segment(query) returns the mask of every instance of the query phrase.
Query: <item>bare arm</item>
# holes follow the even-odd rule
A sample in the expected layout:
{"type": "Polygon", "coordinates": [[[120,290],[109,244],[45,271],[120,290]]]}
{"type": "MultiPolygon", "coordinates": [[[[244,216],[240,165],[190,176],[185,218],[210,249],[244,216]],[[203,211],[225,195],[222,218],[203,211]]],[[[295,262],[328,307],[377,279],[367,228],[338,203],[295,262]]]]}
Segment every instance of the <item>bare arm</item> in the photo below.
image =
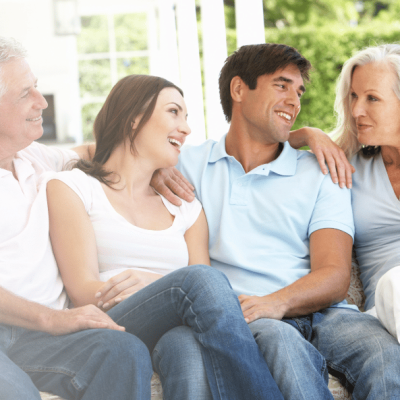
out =
{"type": "Polygon", "coordinates": [[[204,265],[210,265],[209,252],[209,247],[208,226],[204,210],[202,210],[199,216],[196,221],[186,232],[184,236],[188,247],[189,257],[189,265],[203,264],[204,265]]]}
{"type": "Polygon", "coordinates": [[[31,302],[13,294],[5,289],[0,287],[0,323],[21,327],[27,329],[40,331],[49,333],[53,335],[60,335],[67,334],[86,329],[96,329],[105,328],[117,330],[125,330],[118,325],[106,314],[92,306],[81,307],[73,310],[54,310],[37,303],[31,302]]]}
{"type": "Polygon", "coordinates": [[[79,146],[71,149],[76,152],[80,158],[81,158],[88,161],[92,160],[93,157],[95,152],[96,146],[95,144],[87,144],[79,146]]]}
{"type": "Polygon", "coordinates": [[[328,165],[332,180],[335,183],[339,183],[340,187],[342,188],[346,186],[351,189],[352,185],[352,175],[355,171],[354,167],[349,162],[346,157],[344,152],[337,144],[333,142],[331,138],[321,130],[317,128],[304,127],[290,133],[289,143],[293,148],[297,149],[304,146],[309,146],[311,150],[316,156],[320,166],[321,170],[324,174],[329,173],[325,163],[329,164],[328,165]]]}
{"type": "Polygon", "coordinates": [[[284,317],[293,317],[312,313],[341,301],[345,298],[350,282],[352,239],[348,234],[336,229],[322,229],[312,233],[310,237],[310,252],[311,272],[287,287],[276,292],[262,297],[242,295],[239,298],[246,321],[251,322],[260,318],[282,319],[284,317]]]}
{"type": "Polygon", "coordinates": [[[95,294],[102,285],[99,278],[97,254],[97,250],[94,231],[90,220],[87,214],[82,201],[74,191],[61,181],[57,180],[50,180],[47,186],[47,191],[50,225],[50,236],[53,249],[67,293],[75,306],[90,304],[96,304],[95,294]]]}

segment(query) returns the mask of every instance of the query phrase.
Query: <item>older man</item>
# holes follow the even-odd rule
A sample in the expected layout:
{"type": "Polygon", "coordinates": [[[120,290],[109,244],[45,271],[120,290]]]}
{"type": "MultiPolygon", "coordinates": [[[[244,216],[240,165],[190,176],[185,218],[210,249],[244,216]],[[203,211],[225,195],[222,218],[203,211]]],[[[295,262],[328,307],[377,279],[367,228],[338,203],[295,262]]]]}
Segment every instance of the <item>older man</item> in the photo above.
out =
{"type": "Polygon", "coordinates": [[[37,81],[25,59],[25,51],[18,43],[10,39],[0,38],[0,284],[0,398],[14,400],[40,399],[38,388],[44,391],[50,391],[66,398],[99,399],[142,399],[150,397],[150,382],[152,371],[148,350],[140,340],[112,321],[109,316],[93,306],[65,310],[67,299],[52,251],[48,235],[48,215],[45,188],[42,177],[45,171],[58,171],[70,160],[78,157],[77,152],[52,149],[32,142],[42,136],[42,111],[48,105],[37,88],[37,81]]]}

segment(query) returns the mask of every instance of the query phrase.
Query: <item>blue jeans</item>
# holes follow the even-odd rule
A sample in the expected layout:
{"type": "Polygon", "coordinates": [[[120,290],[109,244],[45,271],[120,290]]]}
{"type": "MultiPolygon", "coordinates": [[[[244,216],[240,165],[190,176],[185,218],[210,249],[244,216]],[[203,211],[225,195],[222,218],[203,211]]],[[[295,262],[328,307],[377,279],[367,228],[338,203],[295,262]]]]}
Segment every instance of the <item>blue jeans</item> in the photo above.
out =
{"type": "Polygon", "coordinates": [[[382,326],[376,318],[350,309],[338,308],[328,308],[305,317],[285,319],[281,321],[262,319],[253,322],[249,326],[285,399],[308,399],[324,400],[333,398],[327,388],[328,371],[339,378],[352,394],[352,400],[400,399],[400,346],[396,341],[382,326]]]}
{"type": "Polygon", "coordinates": [[[195,400],[210,400],[212,397],[207,378],[202,355],[202,347],[195,337],[192,330],[186,326],[181,326],[171,330],[162,336],[151,354],[154,371],[158,373],[163,389],[163,396],[164,400],[186,399],[195,400]]]}
{"type": "Polygon", "coordinates": [[[40,400],[38,389],[54,393],[66,399],[76,399],[89,400],[110,399],[139,400],[150,399],[150,383],[152,372],[149,352],[146,347],[139,339],[127,333],[109,330],[87,330],[64,336],[53,336],[49,334],[6,325],[0,324],[0,400],[40,400]]]}
{"type": "Polygon", "coordinates": [[[244,320],[238,299],[224,274],[209,266],[190,266],[171,273],[136,293],[112,309],[108,313],[117,323],[126,327],[126,331],[133,334],[144,342],[151,353],[164,334],[172,329],[182,325],[190,327],[194,337],[201,346],[202,356],[211,393],[213,399],[239,400],[248,399],[284,399],[272,377],[247,324],[244,320]]]}

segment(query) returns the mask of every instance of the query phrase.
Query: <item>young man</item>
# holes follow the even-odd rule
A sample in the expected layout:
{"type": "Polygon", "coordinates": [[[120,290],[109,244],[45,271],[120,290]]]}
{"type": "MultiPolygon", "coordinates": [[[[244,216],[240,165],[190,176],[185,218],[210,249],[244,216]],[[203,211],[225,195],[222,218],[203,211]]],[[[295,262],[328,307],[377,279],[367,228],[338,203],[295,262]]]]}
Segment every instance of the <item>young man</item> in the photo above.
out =
{"type": "Polygon", "coordinates": [[[308,79],[310,63],[291,47],[277,44],[263,44],[242,47],[228,58],[221,72],[219,84],[222,107],[231,128],[219,143],[210,140],[197,147],[182,148],[179,169],[195,187],[196,195],[203,205],[209,225],[211,265],[226,274],[241,303],[243,313],[285,399],[328,399],[332,397],[327,387],[328,371],[341,377],[356,399],[398,398],[400,394],[400,348],[375,318],[362,314],[344,301],[350,283],[351,253],[354,230],[349,190],[338,188],[328,175],[321,174],[316,158],[312,154],[295,150],[288,144],[290,130],[300,110],[300,100],[305,90],[304,81],[308,79]]]}
{"type": "MultiPolygon", "coordinates": [[[[66,309],[67,299],[51,247],[49,236],[49,220],[46,196],[46,172],[60,171],[67,162],[78,157],[78,153],[48,148],[35,142],[43,133],[41,113],[47,106],[46,101],[37,89],[37,81],[25,59],[25,51],[13,40],[0,37],[0,298],[0,398],[8,400],[40,399],[38,390],[52,392],[66,399],[96,399],[141,400],[150,399],[150,383],[152,368],[149,354],[162,335],[174,327],[185,325],[200,345],[211,393],[208,398],[227,400],[241,400],[248,395],[255,399],[281,400],[282,396],[242,316],[240,305],[225,276],[209,266],[193,266],[177,270],[139,291],[111,309],[107,315],[94,306],[66,309]]],[[[185,394],[185,389],[177,388],[173,400],[196,399],[185,394]]],[[[171,363],[180,356],[174,353],[171,363]]],[[[192,376],[191,380],[195,383],[198,376],[192,376]]]]}

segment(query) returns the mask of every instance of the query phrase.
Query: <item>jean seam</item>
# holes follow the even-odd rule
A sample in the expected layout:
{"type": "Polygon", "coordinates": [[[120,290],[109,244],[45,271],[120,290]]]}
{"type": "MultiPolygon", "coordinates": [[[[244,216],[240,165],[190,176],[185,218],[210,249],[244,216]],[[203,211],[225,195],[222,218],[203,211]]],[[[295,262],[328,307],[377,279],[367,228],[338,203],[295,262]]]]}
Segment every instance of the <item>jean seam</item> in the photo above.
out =
{"type": "Polygon", "coordinates": [[[66,375],[72,378],[74,378],[76,374],[73,372],[66,369],[58,368],[44,367],[26,366],[22,366],[21,369],[22,369],[26,372],[45,372],[58,373],[66,375]]]}
{"type": "Polygon", "coordinates": [[[25,367],[20,367],[26,372],[40,372],[53,373],[62,374],[67,376],[71,378],[71,383],[77,391],[82,391],[84,388],[84,386],[79,385],[77,381],[76,380],[76,374],[73,372],[66,369],[55,368],[43,367],[35,367],[23,366],[25,367]]]}

